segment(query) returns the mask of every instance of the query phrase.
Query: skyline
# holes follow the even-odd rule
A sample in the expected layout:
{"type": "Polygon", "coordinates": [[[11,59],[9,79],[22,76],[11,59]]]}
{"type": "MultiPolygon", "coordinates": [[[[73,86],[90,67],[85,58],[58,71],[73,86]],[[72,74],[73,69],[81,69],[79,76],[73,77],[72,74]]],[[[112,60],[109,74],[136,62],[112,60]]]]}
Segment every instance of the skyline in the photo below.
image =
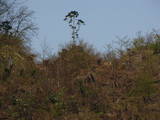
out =
{"type": "Polygon", "coordinates": [[[35,22],[39,28],[38,36],[33,38],[32,43],[32,49],[37,52],[42,52],[41,50],[45,40],[47,46],[55,53],[61,48],[60,46],[68,43],[71,39],[71,32],[69,27],[67,23],[63,21],[64,18],[67,13],[73,10],[79,11],[80,15],[79,17],[85,21],[86,25],[81,27],[80,34],[80,38],[86,42],[93,45],[97,50],[102,52],[105,51],[105,45],[114,41],[115,41],[117,36],[121,38],[127,35],[129,39],[135,37],[137,32],[141,31],[145,34],[150,32],[154,29],[160,29],[160,16],[158,13],[160,2],[157,0],[136,0],[132,1],[124,0],[120,1],[110,0],[101,0],[101,3],[97,0],[93,1],[89,0],[85,1],[79,1],[71,0],[68,2],[64,0],[54,1],[48,0],[44,1],[32,0],[28,0],[27,5],[31,10],[35,11],[34,18],[35,16],[35,22]]]}

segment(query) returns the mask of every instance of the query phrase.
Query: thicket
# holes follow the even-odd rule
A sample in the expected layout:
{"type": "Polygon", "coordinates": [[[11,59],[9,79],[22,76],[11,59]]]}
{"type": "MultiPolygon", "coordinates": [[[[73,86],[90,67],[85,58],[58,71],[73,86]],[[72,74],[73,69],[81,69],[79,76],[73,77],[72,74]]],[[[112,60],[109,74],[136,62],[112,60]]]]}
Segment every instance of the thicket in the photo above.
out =
{"type": "MultiPolygon", "coordinates": [[[[10,6],[8,9],[4,10],[0,7],[0,15],[3,19],[0,19],[0,97],[0,120],[77,120],[154,120],[160,120],[160,72],[160,36],[154,32],[146,36],[139,36],[131,41],[123,40],[119,40],[120,43],[118,48],[107,47],[108,49],[105,54],[97,53],[91,46],[84,42],[77,39],[78,38],[77,34],[79,29],[79,25],[77,22],[77,28],[70,26],[73,31],[72,36],[73,40],[62,48],[56,55],[43,60],[39,62],[35,61],[36,56],[30,51],[26,45],[27,38],[26,34],[15,34],[14,27],[16,23],[10,25],[9,18],[5,19],[2,16],[12,8],[10,3],[3,0],[0,0],[0,6],[10,6]]],[[[72,11],[67,17],[71,14],[71,18],[78,17],[78,13],[72,11]]],[[[30,31],[34,30],[29,28],[26,32],[30,31]]]]}

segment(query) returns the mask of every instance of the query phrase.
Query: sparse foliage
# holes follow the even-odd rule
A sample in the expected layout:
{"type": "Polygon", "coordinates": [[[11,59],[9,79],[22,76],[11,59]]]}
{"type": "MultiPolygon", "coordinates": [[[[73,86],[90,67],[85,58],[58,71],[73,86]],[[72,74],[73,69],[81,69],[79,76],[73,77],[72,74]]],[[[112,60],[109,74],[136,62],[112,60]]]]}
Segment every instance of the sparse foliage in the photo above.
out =
{"type": "Polygon", "coordinates": [[[76,39],[79,37],[79,33],[78,33],[80,29],[81,25],[85,25],[85,22],[83,20],[79,19],[78,20],[79,14],[77,11],[72,11],[68,13],[65,17],[64,21],[67,21],[69,25],[70,29],[71,27],[72,33],[72,38],[74,43],[76,43],[76,39]]]}
{"type": "Polygon", "coordinates": [[[18,0],[12,0],[14,1],[6,0],[0,0],[0,9],[1,7],[0,12],[0,33],[2,34],[6,34],[11,35],[15,37],[19,37],[23,39],[28,39],[32,36],[35,35],[37,28],[33,21],[32,17],[33,13],[33,11],[30,11],[27,7],[20,4],[18,0]]]}

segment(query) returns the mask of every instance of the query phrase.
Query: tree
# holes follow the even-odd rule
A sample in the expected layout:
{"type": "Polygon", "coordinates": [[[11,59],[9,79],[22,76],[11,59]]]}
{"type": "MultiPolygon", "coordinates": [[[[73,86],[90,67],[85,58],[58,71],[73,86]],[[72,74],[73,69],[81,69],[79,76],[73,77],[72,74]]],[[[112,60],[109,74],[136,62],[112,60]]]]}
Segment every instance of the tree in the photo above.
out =
{"type": "Polygon", "coordinates": [[[4,0],[0,0],[0,16],[6,13],[9,9],[11,5],[7,4],[9,3],[4,0]]]}
{"type": "Polygon", "coordinates": [[[79,32],[81,25],[85,25],[85,22],[83,20],[79,19],[77,19],[79,15],[80,14],[76,11],[72,11],[68,13],[65,17],[64,21],[67,21],[69,25],[69,27],[70,27],[72,31],[72,37],[74,45],[76,42],[76,40],[79,36],[78,32],[79,32]]]}
{"type": "Polygon", "coordinates": [[[2,69],[1,73],[5,72],[4,73],[3,77],[0,77],[1,78],[8,78],[14,68],[14,72],[19,69],[21,69],[25,66],[27,62],[24,61],[33,61],[34,55],[30,53],[30,52],[28,48],[30,48],[24,43],[30,39],[31,35],[35,34],[36,30],[36,26],[35,25],[32,21],[32,16],[33,12],[29,10],[27,10],[29,9],[21,4],[23,3],[20,3],[20,0],[0,0],[0,45],[0,62],[1,60],[0,66],[2,69]],[[26,60],[28,59],[33,59],[31,60],[26,60]]]}
{"type": "Polygon", "coordinates": [[[32,20],[33,11],[30,11],[27,7],[22,5],[22,3],[19,3],[19,0],[12,0],[14,1],[8,0],[0,0],[0,33],[3,34],[11,35],[15,37],[18,37],[24,39],[28,39],[33,35],[35,35],[37,28],[33,21],[32,20]]]}
{"type": "Polygon", "coordinates": [[[5,21],[0,24],[0,29],[1,33],[8,34],[8,33],[12,28],[12,26],[11,26],[9,21],[5,21]]]}

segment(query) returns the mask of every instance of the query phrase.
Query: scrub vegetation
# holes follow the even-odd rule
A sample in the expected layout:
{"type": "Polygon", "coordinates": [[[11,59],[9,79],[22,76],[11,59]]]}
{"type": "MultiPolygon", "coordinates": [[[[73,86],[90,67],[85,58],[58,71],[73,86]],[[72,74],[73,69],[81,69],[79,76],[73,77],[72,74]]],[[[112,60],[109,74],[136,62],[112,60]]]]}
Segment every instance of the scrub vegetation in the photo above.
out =
{"type": "Polygon", "coordinates": [[[160,36],[157,31],[145,36],[139,35],[134,39],[129,41],[125,39],[118,40],[118,47],[106,46],[107,49],[105,53],[99,53],[90,45],[78,39],[78,35],[81,25],[84,25],[84,20],[78,19],[79,15],[77,11],[71,11],[65,18],[69,26],[72,30],[72,41],[67,44],[54,55],[40,61],[36,61],[37,55],[32,53],[32,52],[28,46],[28,41],[35,33],[37,28],[32,21],[32,12],[15,1],[13,3],[9,0],[0,0],[0,120],[159,120],[160,118],[160,36]]]}

